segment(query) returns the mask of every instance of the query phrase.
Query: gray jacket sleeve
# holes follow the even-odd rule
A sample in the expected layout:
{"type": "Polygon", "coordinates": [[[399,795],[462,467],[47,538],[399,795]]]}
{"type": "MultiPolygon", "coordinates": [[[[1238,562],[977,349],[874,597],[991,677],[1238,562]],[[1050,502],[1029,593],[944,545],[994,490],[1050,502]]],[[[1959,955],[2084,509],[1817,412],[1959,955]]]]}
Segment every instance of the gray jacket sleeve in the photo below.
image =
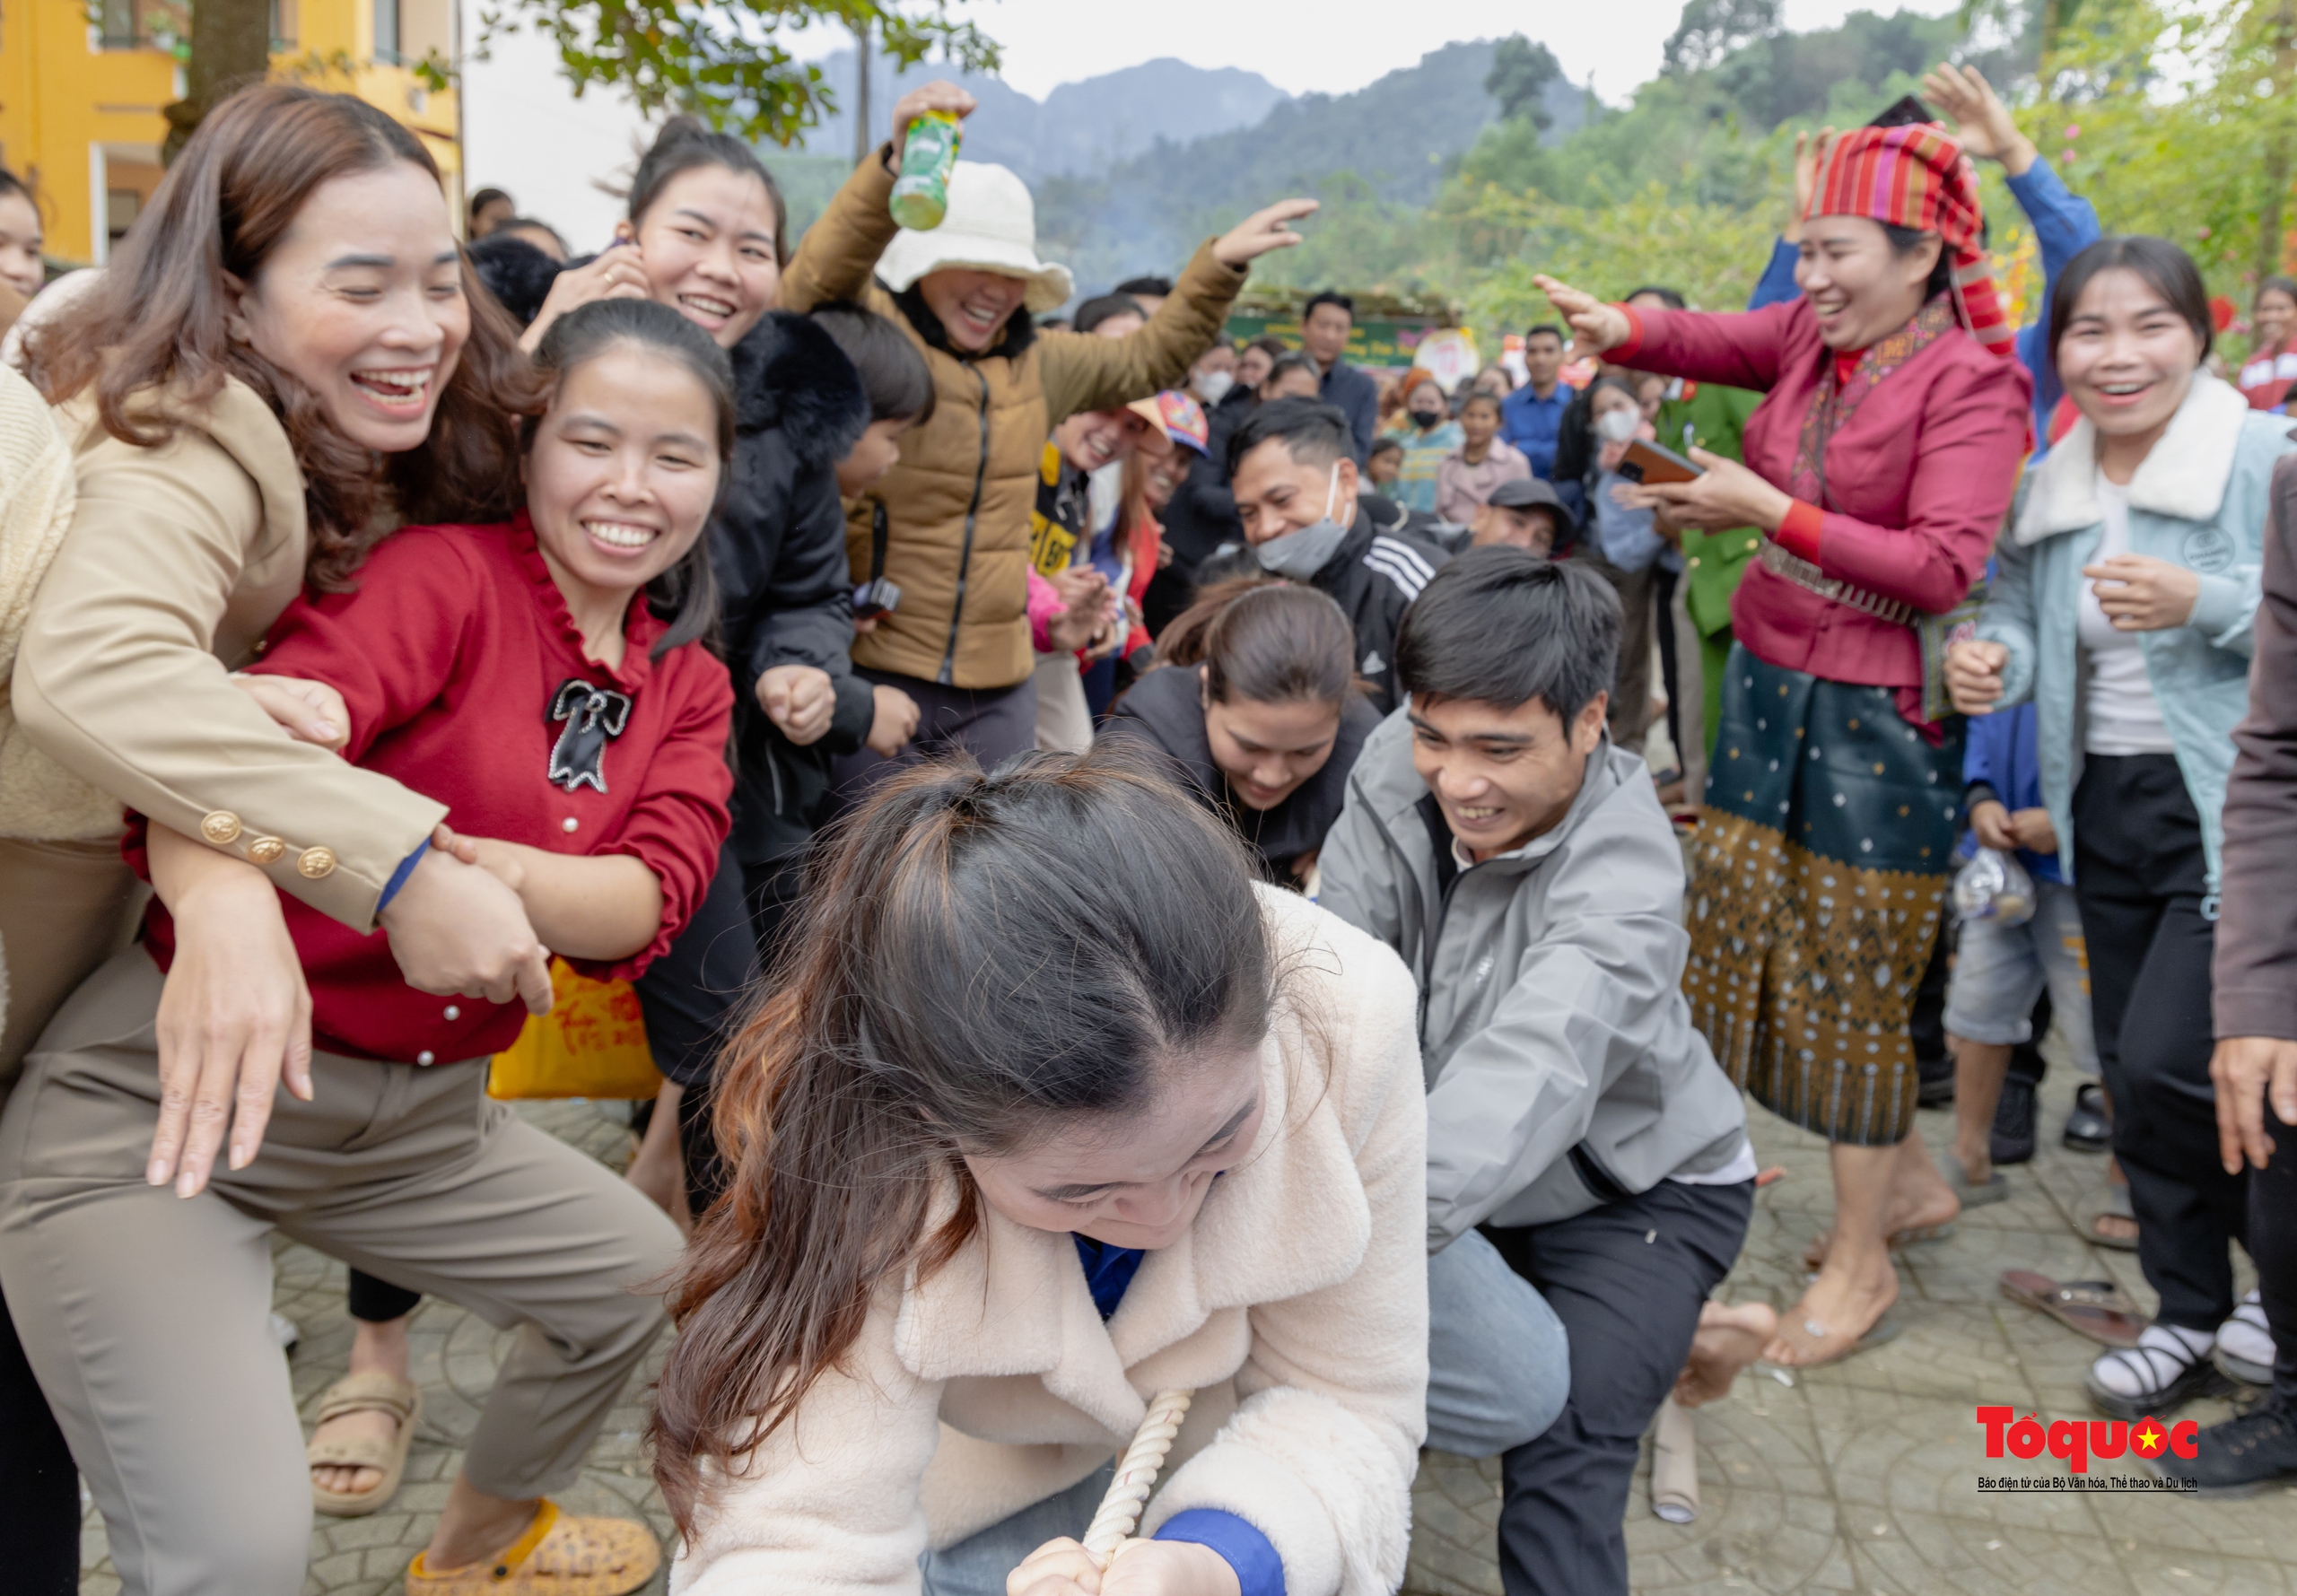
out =
{"type": "Polygon", "coordinates": [[[1429,1248],[1438,1252],[1547,1173],[1585,1138],[1603,1091],[1662,1038],[1689,946],[1681,920],[1681,866],[1672,837],[1658,837],[1592,815],[1568,844],[1576,859],[1554,861],[1543,929],[1507,974],[1513,983],[1487,1025],[1446,1058],[1429,1094],[1429,1248]]]}
{"type": "Polygon", "coordinates": [[[1402,953],[1401,893],[1409,887],[1400,878],[1359,787],[1351,781],[1341,815],[1328,833],[1319,856],[1318,905],[1402,953]]]}

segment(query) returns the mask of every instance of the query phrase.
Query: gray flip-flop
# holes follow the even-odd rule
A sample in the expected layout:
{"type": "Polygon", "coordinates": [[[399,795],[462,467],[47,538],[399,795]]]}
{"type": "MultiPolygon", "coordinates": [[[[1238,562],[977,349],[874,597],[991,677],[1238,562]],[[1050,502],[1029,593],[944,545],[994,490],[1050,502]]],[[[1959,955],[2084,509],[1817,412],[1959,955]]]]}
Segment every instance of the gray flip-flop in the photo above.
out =
{"type": "Polygon", "coordinates": [[[2108,1236],[2098,1233],[2098,1220],[2107,1217],[2116,1217],[2135,1221],[2127,1186],[2109,1183],[2100,1193],[2077,1206],[2074,1227],[2083,1239],[2093,1245],[2112,1250],[2135,1252],[2138,1244],[2135,1237],[2108,1236]]]}
{"type": "Polygon", "coordinates": [[[1985,1185],[1973,1187],[1968,1181],[1966,1172],[1958,1159],[1949,1156],[1942,1160],[1941,1173],[1965,1209],[2004,1201],[2009,1195],[2006,1177],[2000,1170],[1991,1171],[1985,1185]]]}

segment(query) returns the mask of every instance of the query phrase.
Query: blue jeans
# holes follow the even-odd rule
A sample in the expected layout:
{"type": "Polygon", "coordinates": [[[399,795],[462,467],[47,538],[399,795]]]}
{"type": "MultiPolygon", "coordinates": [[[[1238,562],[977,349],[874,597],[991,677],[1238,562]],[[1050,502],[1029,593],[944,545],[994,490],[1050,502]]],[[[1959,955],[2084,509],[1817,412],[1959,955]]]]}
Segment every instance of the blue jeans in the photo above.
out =
{"type": "MultiPolygon", "coordinates": [[[[1565,1407],[1571,1373],[1563,1324],[1534,1288],[1513,1271],[1484,1236],[1471,1233],[1429,1260],[1431,1377],[1428,1393],[1428,1446],[1472,1457],[1495,1456],[1543,1435],[1565,1407]]],[[[923,1596],[1004,1596],[1007,1577],[1035,1548],[1060,1537],[1081,1537],[1114,1476],[1113,1462],[1062,1493],[1039,1502],[942,1551],[929,1551],[921,1561],[923,1596]]]]}

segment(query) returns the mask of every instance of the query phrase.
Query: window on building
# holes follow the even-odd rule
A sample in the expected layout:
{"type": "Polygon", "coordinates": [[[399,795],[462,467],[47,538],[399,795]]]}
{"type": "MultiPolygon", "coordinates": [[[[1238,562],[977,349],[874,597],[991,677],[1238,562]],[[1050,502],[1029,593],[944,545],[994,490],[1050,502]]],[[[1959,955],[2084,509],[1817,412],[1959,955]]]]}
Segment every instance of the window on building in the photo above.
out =
{"type": "Polygon", "coordinates": [[[293,50],[296,47],[299,37],[299,10],[297,0],[269,0],[271,47],[275,53],[293,50]]]}
{"type": "Polygon", "coordinates": [[[99,13],[100,47],[107,49],[129,49],[137,48],[144,42],[138,13],[137,0],[100,0],[99,13]]]}
{"type": "Polygon", "coordinates": [[[106,190],[107,233],[110,245],[116,248],[127,235],[141,211],[144,196],[135,188],[110,188],[106,190]]]}
{"type": "Polygon", "coordinates": [[[400,0],[374,0],[374,57],[379,63],[399,64],[403,59],[401,51],[400,0]]]}

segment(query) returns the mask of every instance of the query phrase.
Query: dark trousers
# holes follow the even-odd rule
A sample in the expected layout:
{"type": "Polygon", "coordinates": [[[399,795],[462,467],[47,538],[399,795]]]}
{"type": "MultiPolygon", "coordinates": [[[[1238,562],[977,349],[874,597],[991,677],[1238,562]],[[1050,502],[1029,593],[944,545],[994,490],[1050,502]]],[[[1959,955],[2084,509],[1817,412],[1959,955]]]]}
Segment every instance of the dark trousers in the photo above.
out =
{"type": "Polygon", "coordinates": [[[2205,905],[2205,864],[2200,825],[2173,755],[2089,756],[2074,797],[2075,888],[2089,957],[2093,1025],[2103,1079],[2114,1104],[2114,1149],[2127,1180],[2138,1227],[2140,1264],[2161,1299],[2159,1321],[2179,1328],[2213,1332],[2236,1305],[2229,1243],[2245,1238],[2249,1208],[2245,1178],[2222,1170],[2209,1063],[2213,1044],[2211,988],[2214,905],[2205,905]]]}
{"type": "Polygon", "coordinates": [[[1754,1183],[1698,1187],[1664,1180],[1649,1190],[1550,1225],[1484,1230],[1505,1260],[1539,1291],[1565,1326],[1569,1342],[1570,1394],[1562,1413],[1539,1439],[1503,1453],[1503,1498],[1498,1537],[1503,1585],[1508,1596],[1626,1596],[1629,1587],[1623,1521],[1642,1437],[1682,1368],[1704,1301],[1732,1268],[1745,1238],[1751,1212],[1754,1183]]]}
{"type": "Polygon", "coordinates": [[[0,1589],[27,1596],[71,1596],[78,1590],[81,1513],[76,1469],[64,1437],[29,1365],[4,1300],[0,1302],[0,1560],[5,1561],[0,1589]]]}
{"type": "Polygon", "coordinates": [[[874,685],[896,687],[916,702],[921,713],[915,737],[903,752],[890,759],[867,748],[835,759],[833,777],[839,808],[857,804],[877,782],[922,760],[966,753],[988,771],[1014,754],[1035,748],[1036,695],[1033,678],[1026,677],[1011,687],[975,691],[954,687],[904,676],[857,667],[854,673],[874,685]]]}
{"type": "Polygon", "coordinates": [[[2283,1408],[2297,1411],[2297,1129],[2279,1121],[2267,1099],[2263,1118],[2275,1147],[2266,1169],[2251,1171],[2249,1176],[2249,1226],[2247,1246],[2258,1269],[2260,1295],[2275,1347],[2273,1399],[2283,1408]]]}

